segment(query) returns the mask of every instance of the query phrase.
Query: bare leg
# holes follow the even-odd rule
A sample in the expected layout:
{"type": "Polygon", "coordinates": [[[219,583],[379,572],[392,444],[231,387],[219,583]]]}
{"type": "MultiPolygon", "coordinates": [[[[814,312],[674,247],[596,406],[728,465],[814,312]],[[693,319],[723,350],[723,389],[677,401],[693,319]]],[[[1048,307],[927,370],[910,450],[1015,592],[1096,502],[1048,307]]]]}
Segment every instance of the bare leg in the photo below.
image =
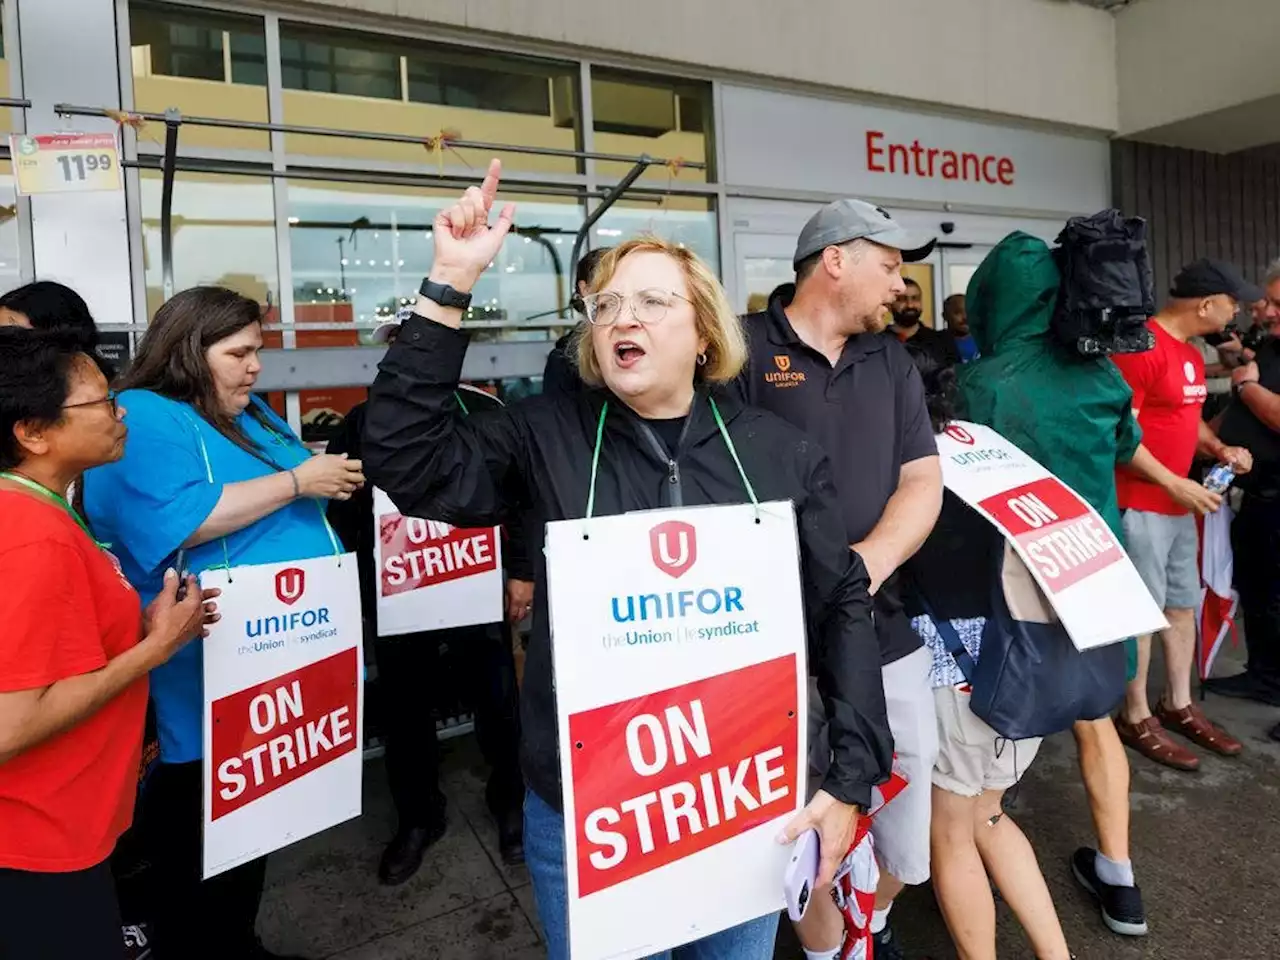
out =
{"type": "Polygon", "coordinates": [[[1195,644],[1196,636],[1194,612],[1188,609],[1169,609],[1164,612],[1171,626],[1161,634],[1165,659],[1167,683],[1164,698],[1164,705],[1178,709],[1186,708],[1192,704],[1191,676],[1195,659],[1195,644]]]}
{"type": "Polygon", "coordinates": [[[1152,637],[1148,635],[1137,638],[1137,647],[1138,651],[1136,676],[1127,684],[1122,713],[1125,723],[1136,724],[1153,715],[1149,704],[1147,687],[1151,656],[1152,637]]]}
{"type": "Polygon", "coordinates": [[[803,948],[814,953],[819,953],[836,949],[842,945],[844,937],[844,920],[831,895],[831,886],[823,890],[814,892],[803,919],[794,925],[797,936],[803,948]]]}
{"type": "Polygon", "coordinates": [[[995,906],[981,856],[975,841],[976,810],[980,798],[964,797],[934,786],[931,832],[931,872],[934,891],[960,960],[996,960],[995,927],[995,906]]]}
{"type": "Polygon", "coordinates": [[[1130,773],[1127,755],[1109,716],[1097,720],[1077,722],[1073,728],[1078,747],[1081,773],[1088,795],[1100,852],[1110,860],[1124,862],[1129,860],[1129,795],[1130,773]]]}
{"type": "Polygon", "coordinates": [[[882,870],[877,888],[875,903],[875,909],[882,910],[890,906],[905,887],[905,884],[882,870]]]}
{"type": "Polygon", "coordinates": [[[1039,960],[1069,960],[1070,953],[1049,892],[1032,847],[1016,823],[1001,811],[1002,791],[987,791],[976,801],[973,820],[974,842],[988,873],[1026,932],[1039,960]]]}

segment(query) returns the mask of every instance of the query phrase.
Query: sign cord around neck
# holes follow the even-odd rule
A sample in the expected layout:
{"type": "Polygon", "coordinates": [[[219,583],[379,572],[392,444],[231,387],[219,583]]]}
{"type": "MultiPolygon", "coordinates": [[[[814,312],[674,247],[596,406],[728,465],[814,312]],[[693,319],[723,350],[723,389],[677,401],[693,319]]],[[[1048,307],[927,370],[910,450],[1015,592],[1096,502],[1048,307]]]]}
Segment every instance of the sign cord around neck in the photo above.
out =
{"type": "Polygon", "coordinates": [[[13,482],[27,489],[58,506],[66,512],[98,548],[105,551],[109,549],[110,544],[104,543],[96,539],[84,520],[62,495],[27,477],[12,471],[0,471],[0,478],[13,482]]]}
{"type": "MultiPolygon", "coordinates": [[[[328,520],[324,509],[318,500],[311,500],[317,509],[333,549],[339,568],[342,564],[342,550],[337,537],[328,520]]],[[[198,425],[193,417],[184,410],[185,415],[195,431],[206,469],[206,477],[211,484],[215,482],[211,460],[204,440],[198,425]]],[[[226,571],[228,582],[232,582],[232,571],[226,537],[219,537],[223,555],[223,564],[209,567],[208,569],[222,569],[226,571]]],[[[292,439],[291,436],[284,439],[292,439]]]]}
{"type": "MultiPolygon", "coordinates": [[[[714,398],[708,396],[708,401],[719,431],[734,462],[742,481],[749,500],[756,509],[756,523],[760,522],[758,498],[742,464],[714,398]]],[[[592,459],[587,506],[585,520],[590,520],[594,513],[595,495],[599,461],[602,445],[603,434],[608,407],[608,402],[604,401],[598,421],[592,459]]],[[[588,534],[584,526],[583,538],[588,539],[588,534]]]]}

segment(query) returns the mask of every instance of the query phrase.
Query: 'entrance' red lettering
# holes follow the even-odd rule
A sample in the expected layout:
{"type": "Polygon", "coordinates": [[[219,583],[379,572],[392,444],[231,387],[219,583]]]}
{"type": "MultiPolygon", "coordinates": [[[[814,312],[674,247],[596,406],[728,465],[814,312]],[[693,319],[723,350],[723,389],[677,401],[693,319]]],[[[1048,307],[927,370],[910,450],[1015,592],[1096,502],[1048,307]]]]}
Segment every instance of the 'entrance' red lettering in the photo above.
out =
{"type": "Polygon", "coordinates": [[[1016,167],[1012,157],[971,152],[961,152],[922,145],[918,138],[908,143],[888,142],[884,131],[867,130],[865,134],[866,152],[866,167],[869,172],[897,174],[933,179],[939,176],[943,179],[1013,187],[1016,177],[1016,167]]]}

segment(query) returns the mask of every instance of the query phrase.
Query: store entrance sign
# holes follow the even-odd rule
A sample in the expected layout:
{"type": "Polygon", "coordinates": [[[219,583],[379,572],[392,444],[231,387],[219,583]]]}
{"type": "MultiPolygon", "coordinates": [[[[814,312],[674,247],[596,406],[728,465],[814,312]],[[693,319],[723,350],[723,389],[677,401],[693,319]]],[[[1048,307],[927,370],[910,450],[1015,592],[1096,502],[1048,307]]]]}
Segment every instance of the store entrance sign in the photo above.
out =
{"type": "Polygon", "coordinates": [[[64,133],[32,136],[17,134],[10,136],[10,147],[18,193],[24,195],[77,192],[114,191],[122,189],[119,154],[114,133],[64,133]]]}
{"type": "Polygon", "coordinates": [[[1105,136],[1030,128],[1008,120],[981,120],[727,84],[723,87],[724,181],[735,191],[749,192],[754,189],[876,199],[892,209],[898,201],[928,205],[949,203],[1014,211],[1024,217],[1031,211],[1058,214],[1090,214],[1110,204],[1110,150],[1105,136]]]}

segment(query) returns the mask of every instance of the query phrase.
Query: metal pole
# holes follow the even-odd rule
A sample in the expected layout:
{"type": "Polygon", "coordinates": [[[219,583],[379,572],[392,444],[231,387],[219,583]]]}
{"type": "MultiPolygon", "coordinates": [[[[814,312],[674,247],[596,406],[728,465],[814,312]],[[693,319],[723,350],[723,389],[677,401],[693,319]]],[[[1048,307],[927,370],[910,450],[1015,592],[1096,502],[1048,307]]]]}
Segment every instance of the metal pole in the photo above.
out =
{"type": "Polygon", "coordinates": [[[175,108],[169,108],[164,117],[166,131],[162,172],[161,233],[162,296],[166,301],[174,295],[172,217],[173,190],[176,171],[176,151],[181,122],[180,112],[175,108]]]}
{"type": "Polygon", "coordinates": [[[29,109],[32,105],[30,100],[25,99],[7,98],[0,98],[0,108],[23,109],[29,109]]]}
{"type": "MultiPolygon", "coordinates": [[[[424,146],[429,138],[410,135],[284,124],[269,122],[232,120],[202,117],[182,117],[180,122],[197,126],[282,133],[289,135],[329,137],[416,145],[424,146]]],[[[531,146],[524,146],[455,139],[447,139],[444,145],[457,149],[472,149],[484,151],[626,163],[636,162],[636,156],[531,146]]],[[[66,104],[55,104],[54,109],[58,115],[100,117],[109,115],[104,108],[88,107],[66,104]]],[[[168,112],[161,114],[137,112],[130,114],[150,122],[167,122],[168,112]]],[[[706,163],[680,160],[680,165],[692,169],[706,169],[706,163]]],[[[650,164],[666,164],[674,161],[649,158],[650,164]]]]}
{"type": "Polygon", "coordinates": [[[644,154],[638,159],[633,167],[602,199],[600,203],[585,220],[576,237],[572,251],[569,268],[570,282],[576,284],[576,275],[577,267],[585,240],[591,228],[616,201],[646,170],[651,165],[662,163],[644,154]]]}

